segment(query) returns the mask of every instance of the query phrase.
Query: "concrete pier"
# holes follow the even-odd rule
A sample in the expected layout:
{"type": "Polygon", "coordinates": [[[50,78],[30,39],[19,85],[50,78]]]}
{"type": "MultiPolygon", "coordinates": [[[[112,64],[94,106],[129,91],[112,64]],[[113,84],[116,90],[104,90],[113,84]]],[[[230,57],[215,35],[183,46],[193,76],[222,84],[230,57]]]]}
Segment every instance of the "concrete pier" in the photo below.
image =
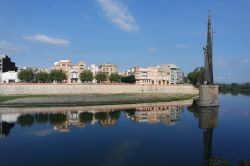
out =
{"type": "Polygon", "coordinates": [[[205,107],[217,107],[219,106],[218,99],[219,88],[218,85],[200,85],[199,90],[199,95],[198,106],[205,107]]]}

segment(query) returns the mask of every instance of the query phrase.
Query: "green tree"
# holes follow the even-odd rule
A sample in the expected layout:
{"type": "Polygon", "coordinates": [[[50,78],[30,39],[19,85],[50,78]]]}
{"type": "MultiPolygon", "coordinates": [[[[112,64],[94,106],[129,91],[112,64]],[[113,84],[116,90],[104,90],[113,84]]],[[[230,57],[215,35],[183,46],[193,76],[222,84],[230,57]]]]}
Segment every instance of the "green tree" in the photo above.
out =
{"type": "Polygon", "coordinates": [[[120,116],[121,111],[116,111],[118,110],[111,112],[109,112],[109,114],[111,119],[113,119],[118,120],[120,116]]]}
{"type": "Polygon", "coordinates": [[[86,123],[90,123],[93,119],[93,114],[88,112],[82,112],[84,113],[80,113],[79,117],[80,121],[86,123]]]}
{"type": "Polygon", "coordinates": [[[49,82],[49,74],[46,72],[40,72],[36,74],[35,75],[35,81],[41,83],[45,83],[49,82]]]}
{"type": "Polygon", "coordinates": [[[62,82],[62,81],[67,79],[66,73],[64,71],[60,70],[52,70],[49,75],[49,78],[51,81],[62,82]]]}
{"type": "Polygon", "coordinates": [[[49,115],[49,122],[54,125],[58,125],[63,124],[66,120],[66,115],[61,113],[52,113],[50,114],[49,115]]]}
{"type": "Polygon", "coordinates": [[[34,79],[34,74],[32,70],[30,69],[24,69],[26,70],[21,70],[18,74],[19,81],[20,80],[23,82],[32,82],[34,79]]]}
{"type": "Polygon", "coordinates": [[[238,83],[233,83],[229,84],[219,84],[219,89],[220,93],[230,93],[234,95],[238,94],[249,95],[250,95],[250,83],[236,84],[238,83]]]}
{"type": "Polygon", "coordinates": [[[104,112],[99,112],[95,114],[95,119],[100,120],[104,120],[108,119],[108,113],[104,112]]]}
{"type": "Polygon", "coordinates": [[[135,76],[133,75],[128,75],[130,76],[123,77],[121,78],[121,82],[126,83],[135,83],[136,81],[135,76]]]}
{"type": "Polygon", "coordinates": [[[43,124],[47,123],[49,118],[48,113],[39,113],[35,114],[35,119],[37,123],[43,124]]]}
{"type": "Polygon", "coordinates": [[[121,76],[117,73],[111,73],[111,75],[109,77],[109,81],[114,82],[121,82],[121,76]]]}
{"type": "Polygon", "coordinates": [[[187,77],[184,77],[183,80],[184,83],[188,83],[189,82],[187,77]]]}
{"type": "Polygon", "coordinates": [[[93,74],[90,70],[86,70],[80,73],[80,79],[82,82],[91,81],[93,80],[93,74]]]}
{"type": "Polygon", "coordinates": [[[194,85],[196,85],[203,84],[204,82],[204,68],[202,67],[198,67],[193,70],[195,71],[190,72],[187,76],[189,81],[194,85]]]}
{"type": "Polygon", "coordinates": [[[20,126],[25,127],[31,127],[33,125],[34,121],[34,116],[30,114],[26,114],[24,115],[20,115],[17,120],[17,122],[20,126]]]}
{"type": "Polygon", "coordinates": [[[104,81],[107,81],[107,75],[103,72],[98,72],[95,77],[95,79],[96,79],[98,83],[100,83],[104,81]]]}

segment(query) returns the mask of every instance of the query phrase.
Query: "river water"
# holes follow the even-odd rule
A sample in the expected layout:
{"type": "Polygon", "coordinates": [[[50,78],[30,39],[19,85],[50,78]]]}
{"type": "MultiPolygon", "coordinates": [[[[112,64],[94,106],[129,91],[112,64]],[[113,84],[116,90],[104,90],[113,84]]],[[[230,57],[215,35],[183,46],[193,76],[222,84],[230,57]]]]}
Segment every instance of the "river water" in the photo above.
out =
{"type": "Polygon", "coordinates": [[[166,104],[146,106],[138,106],[134,108],[121,108],[117,109],[111,108],[90,109],[86,111],[65,108],[60,111],[56,108],[41,108],[44,111],[39,111],[35,108],[13,108],[11,112],[6,112],[4,108],[0,108],[0,120],[1,124],[0,129],[0,166],[8,166],[22,165],[29,166],[39,165],[53,166],[58,165],[62,166],[67,165],[85,165],[89,166],[96,165],[110,166],[115,165],[147,165],[162,166],[160,165],[181,166],[185,165],[192,166],[207,165],[210,163],[227,163],[230,165],[239,165],[239,161],[243,162],[250,159],[250,97],[240,95],[236,96],[228,95],[220,95],[220,107],[217,109],[202,109],[191,106],[169,105],[166,104]]]}

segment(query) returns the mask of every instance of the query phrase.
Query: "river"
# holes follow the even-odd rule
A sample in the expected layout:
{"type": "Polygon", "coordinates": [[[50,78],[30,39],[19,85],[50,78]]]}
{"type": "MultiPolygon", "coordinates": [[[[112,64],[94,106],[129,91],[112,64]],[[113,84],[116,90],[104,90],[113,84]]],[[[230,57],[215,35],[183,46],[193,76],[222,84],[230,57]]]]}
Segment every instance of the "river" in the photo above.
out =
{"type": "Polygon", "coordinates": [[[229,165],[238,165],[241,160],[250,160],[250,96],[245,96],[241,95],[235,96],[227,94],[219,96],[220,107],[217,109],[202,109],[193,107],[186,103],[177,105],[169,104],[164,104],[136,105],[135,107],[103,108],[100,106],[81,110],[73,107],[59,109],[55,107],[37,109],[31,107],[27,108],[12,108],[11,112],[6,112],[5,108],[0,108],[0,120],[1,124],[0,129],[0,165],[7,166],[23,165],[27,166],[42,165],[58,165],[62,166],[67,165],[85,165],[89,166],[96,165],[110,166],[115,165],[138,165],[155,165],[159,166],[163,165],[178,166],[188,165],[192,166],[207,165],[210,163],[229,163],[229,165]]]}

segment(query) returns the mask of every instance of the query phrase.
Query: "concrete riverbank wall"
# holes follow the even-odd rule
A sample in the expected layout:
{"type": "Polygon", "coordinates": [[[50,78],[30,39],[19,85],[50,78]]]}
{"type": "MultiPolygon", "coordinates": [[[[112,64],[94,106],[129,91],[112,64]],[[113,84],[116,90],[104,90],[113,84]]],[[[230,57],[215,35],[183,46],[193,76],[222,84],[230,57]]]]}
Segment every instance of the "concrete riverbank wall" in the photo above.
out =
{"type": "Polygon", "coordinates": [[[24,94],[37,95],[70,94],[93,94],[97,93],[104,94],[109,94],[132,93],[154,93],[183,94],[198,94],[198,89],[197,89],[191,85],[171,85],[167,86],[153,85],[138,85],[116,84],[0,84],[0,95],[26,95],[24,94]]]}

